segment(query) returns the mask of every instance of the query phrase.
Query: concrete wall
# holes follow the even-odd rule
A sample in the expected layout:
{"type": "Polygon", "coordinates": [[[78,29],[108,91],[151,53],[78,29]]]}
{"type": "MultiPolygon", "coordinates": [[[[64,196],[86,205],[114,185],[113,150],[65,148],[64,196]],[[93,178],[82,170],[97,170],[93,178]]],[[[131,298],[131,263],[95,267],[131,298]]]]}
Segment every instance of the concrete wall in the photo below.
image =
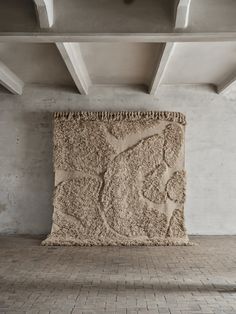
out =
{"type": "Polygon", "coordinates": [[[236,93],[229,98],[217,95],[210,87],[195,86],[181,87],[161,87],[158,97],[154,98],[138,90],[122,88],[93,88],[89,97],[77,95],[76,91],[31,86],[26,88],[23,96],[13,96],[1,90],[0,95],[0,233],[29,233],[40,234],[48,232],[51,226],[53,181],[52,162],[52,116],[50,112],[64,110],[171,110],[180,111],[186,114],[188,122],[186,137],[186,165],[188,176],[188,185],[186,209],[186,222],[189,233],[194,234],[236,234],[236,123],[236,93]]]}

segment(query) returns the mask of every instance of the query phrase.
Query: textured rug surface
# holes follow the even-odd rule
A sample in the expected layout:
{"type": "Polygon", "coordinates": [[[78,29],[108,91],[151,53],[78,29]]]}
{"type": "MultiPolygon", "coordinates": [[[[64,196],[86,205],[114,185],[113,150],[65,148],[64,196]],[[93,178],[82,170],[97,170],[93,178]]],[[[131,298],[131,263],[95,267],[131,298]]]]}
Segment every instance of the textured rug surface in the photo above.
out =
{"type": "Polygon", "coordinates": [[[43,243],[45,245],[187,245],[188,241],[184,224],[185,179],[184,162],[184,145],[185,117],[181,113],[171,112],[91,112],[63,113],[54,113],[54,160],[55,182],[53,222],[51,233],[43,243]]]}

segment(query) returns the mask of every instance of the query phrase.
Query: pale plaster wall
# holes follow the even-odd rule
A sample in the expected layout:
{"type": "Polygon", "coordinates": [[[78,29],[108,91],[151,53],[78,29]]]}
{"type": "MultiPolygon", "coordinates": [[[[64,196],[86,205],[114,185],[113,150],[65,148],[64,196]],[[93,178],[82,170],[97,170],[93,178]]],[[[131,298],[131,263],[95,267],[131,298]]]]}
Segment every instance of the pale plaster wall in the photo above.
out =
{"type": "Polygon", "coordinates": [[[23,96],[13,96],[4,91],[0,91],[0,233],[25,233],[40,234],[48,232],[51,226],[53,181],[52,162],[52,111],[100,110],[167,110],[180,111],[186,114],[188,122],[186,137],[186,167],[188,175],[188,183],[186,209],[186,222],[189,233],[194,234],[236,234],[236,102],[236,93],[229,97],[217,95],[210,87],[197,86],[179,87],[162,87],[157,97],[154,98],[137,89],[123,88],[93,88],[89,96],[81,96],[74,90],[65,90],[53,88],[32,86],[25,88],[23,96]]]}

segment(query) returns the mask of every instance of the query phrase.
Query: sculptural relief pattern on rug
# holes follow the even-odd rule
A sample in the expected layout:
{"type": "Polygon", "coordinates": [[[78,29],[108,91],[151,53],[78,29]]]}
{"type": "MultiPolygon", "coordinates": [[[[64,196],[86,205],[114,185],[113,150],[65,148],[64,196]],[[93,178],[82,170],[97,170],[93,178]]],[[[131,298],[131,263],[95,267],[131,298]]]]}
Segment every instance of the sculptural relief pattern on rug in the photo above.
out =
{"type": "Polygon", "coordinates": [[[185,245],[189,243],[184,224],[185,180],[184,161],[184,142],[185,118],[181,113],[163,112],[153,112],[83,113],[56,113],[54,117],[54,170],[57,178],[54,195],[54,207],[52,231],[43,244],[48,245],[185,245]]]}

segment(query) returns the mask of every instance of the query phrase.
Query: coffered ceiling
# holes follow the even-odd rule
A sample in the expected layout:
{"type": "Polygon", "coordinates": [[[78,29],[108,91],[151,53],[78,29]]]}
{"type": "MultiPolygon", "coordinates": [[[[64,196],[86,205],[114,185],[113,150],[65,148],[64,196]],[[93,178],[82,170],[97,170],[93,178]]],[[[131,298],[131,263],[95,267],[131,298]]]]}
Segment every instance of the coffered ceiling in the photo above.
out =
{"type": "Polygon", "coordinates": [[[217,92],[229,92],[235,86],[236,72],[236,25],[235,21],[236,1],[232,0],[111,0],[11,0],[6,1],[0,0],[0,83],[12,93],[21,94],[25,85],[30,84],[44,84],[60,86],[73,86],[82,94],[88,94],[91,86],[96,85],[143,85],[150,94],[157,95],[160,84],[213,84],[217,92]]]}

